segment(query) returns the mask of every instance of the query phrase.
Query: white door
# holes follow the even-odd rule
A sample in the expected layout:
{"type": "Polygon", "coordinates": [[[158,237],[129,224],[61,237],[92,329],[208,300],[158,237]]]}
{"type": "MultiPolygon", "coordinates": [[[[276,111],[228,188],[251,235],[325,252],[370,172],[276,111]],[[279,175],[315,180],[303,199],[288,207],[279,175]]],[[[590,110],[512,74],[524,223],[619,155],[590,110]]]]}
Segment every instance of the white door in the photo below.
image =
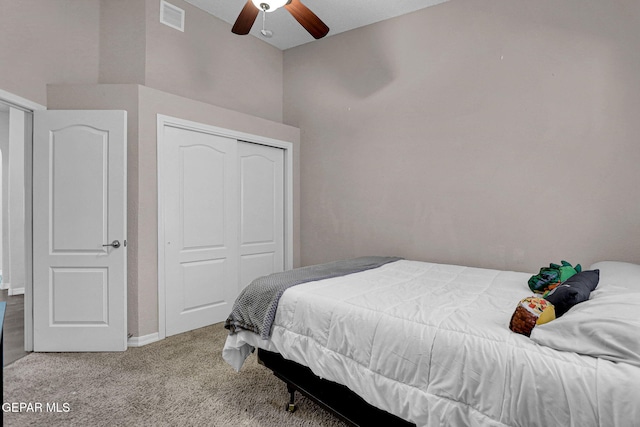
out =
{"type": "Polygon", "coordinates": [[[36,111],[34,117],[33,184],[33,285],[34,351],[122,351],[127,348],[126,287],[126,111],[36,111]]]}
{"type": "Polygon", "coordinates": [[[240,206],[240,291],[255,278],[275,272],[283,271],[284,267],[284,150],[278,148],[244,142],[239,142],[240,206]]]}
{"type": "Polygon", "coordinates": [[[224,320],[230,312],[237,293],[238,247],[238,229],[237,208],[238,200],[237,175],[237,140],[191,130],[166,126],[163,129],[164,182],[163,207],[165,222],[165,320],[167,336],[202,327],[224,320]]]}

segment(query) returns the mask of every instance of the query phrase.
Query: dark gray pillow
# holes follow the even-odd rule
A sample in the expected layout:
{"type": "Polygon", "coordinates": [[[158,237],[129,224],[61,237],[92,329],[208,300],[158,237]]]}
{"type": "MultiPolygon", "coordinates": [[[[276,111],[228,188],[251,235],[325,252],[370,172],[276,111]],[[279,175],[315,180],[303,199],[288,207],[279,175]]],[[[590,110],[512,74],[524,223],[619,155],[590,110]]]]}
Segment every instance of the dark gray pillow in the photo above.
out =
{"type": "Polygon", "coordinates": [[[588,300],[591,292],[596,288],[599,281],[599,270],[593,270],[583,271],[574,275],[546,294],[544,298],[553,304],[555,308],[556,319],[567,312],[570,308],[579,303],[588,300]]]}

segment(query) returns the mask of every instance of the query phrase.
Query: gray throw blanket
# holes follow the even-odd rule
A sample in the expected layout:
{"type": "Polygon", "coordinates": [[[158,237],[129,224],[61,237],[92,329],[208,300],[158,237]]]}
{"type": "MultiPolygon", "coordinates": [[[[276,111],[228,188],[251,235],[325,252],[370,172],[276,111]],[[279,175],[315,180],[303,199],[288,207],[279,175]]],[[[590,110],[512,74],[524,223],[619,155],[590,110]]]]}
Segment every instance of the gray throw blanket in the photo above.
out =
{"type": "Polygon", "coordinates": [[[371,256],[333,262],[294,269],[257,278],[242,291],[236,300],[232,312],[226,321],[224,326],[233,334],[240,329],[248,330],[260,335],[262,339],[268,339],[271,334],[271,330],[279,300],[285,290],[292,286],[308,282],[342,276],[375,268],[402,259],[395,257],[379,257],[371,256]]]}

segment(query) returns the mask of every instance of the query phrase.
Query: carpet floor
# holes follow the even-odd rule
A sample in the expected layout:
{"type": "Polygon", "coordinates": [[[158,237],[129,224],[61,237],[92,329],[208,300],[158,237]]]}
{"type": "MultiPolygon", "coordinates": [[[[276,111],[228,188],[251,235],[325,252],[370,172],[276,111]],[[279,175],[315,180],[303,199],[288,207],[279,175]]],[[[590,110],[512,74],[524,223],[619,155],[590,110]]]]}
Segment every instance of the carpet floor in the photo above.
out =
{"type": "Polygon", "coordinates": [[[4,368],[4,426],[11,426],[247,426],[320,426],[345,427],[344,423],[297,393],[298,410],[291,414],[284,409],[289,397],[285,385],[266,368],[257,364],[255,355],[250,356],[240,372],[235,372],[220,356],[227,332],[221,323],[171,337],[156,343],[118,353],[32,353],[4,368]],[[23,404],[22,412],[11,412],[18,409],[23,404]]]}

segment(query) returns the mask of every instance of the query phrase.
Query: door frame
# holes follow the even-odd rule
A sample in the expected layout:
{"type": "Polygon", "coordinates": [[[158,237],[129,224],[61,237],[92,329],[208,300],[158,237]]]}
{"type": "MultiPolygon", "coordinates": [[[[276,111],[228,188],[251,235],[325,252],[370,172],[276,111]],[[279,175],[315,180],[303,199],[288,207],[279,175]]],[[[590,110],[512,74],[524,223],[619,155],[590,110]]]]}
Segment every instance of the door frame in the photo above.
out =
{"type": "Polygon", "coordinates": [[[247,142],[283,149],[284,153],[284,270],[293,268],[293,143],[285,141],[223,128],[160,114],[157,114],[157,168],[158,198],[158,328],[158,339],[166,339],[166,305],[165,294],[166,286],[164,269],[165,263],[165,254],[164,247],[165,235],[164,231],[165,217],[163,210],[164,202],[164,171],[165,145],[163,128],[168,126],[225,137],[247,142]]]}
{"type": "MultiPolygon", "coordinates": [[[[24,347],[25,351],[29,352],[33,351],[33,242],[32,229],[33,225],[32,220],[32,192],[33,166],[32,162],[33,144],[33,126],[31,126],[31,135],[25,135],[25,167],[24,171],[25,179],[25,280],[24,307],[24,347]]],[[[46,106],[34,102],[9,92],[0,89],[0,101],[28,113],[32,113],[38,110],[47,110],[46,106]]]]}

